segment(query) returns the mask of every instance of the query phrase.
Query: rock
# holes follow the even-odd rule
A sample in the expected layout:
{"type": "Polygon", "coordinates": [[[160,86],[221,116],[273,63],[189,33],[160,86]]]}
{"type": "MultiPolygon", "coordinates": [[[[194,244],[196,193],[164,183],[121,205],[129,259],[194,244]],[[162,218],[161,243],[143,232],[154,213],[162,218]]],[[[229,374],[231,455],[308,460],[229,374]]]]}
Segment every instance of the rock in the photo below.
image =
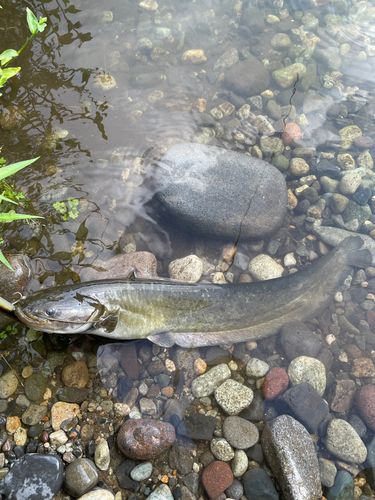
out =
{"type": "Polygon", "coordinates": [[[315,358],[321,348],[321,343],[317,336],[306,326],[302,322],[296,321],[285,324],[282,328],[281,327],[279,338],[287,359],[290,361],[300,356],[306,356],[315,358]]]}
{"type": "Polygon", "coordinates": [[[236,416],[231,416],[224,419],[223,430],[223,434],[225,438],[233,448],[240,450],[244,450],[249,448],[253,446],[258,442],[259,438],[259,432],[257,428],[254,424],[243,418],[236,416]]]}
{"type": "MultiPolygon", "coordinates": [[[[278,137],[274,137],[262,136],[260,139],[260,148],[263,154],[268,156],[277,155],[272,159],[274,160],[280,156],[284,151],[284,146],[282,140],[278,137]]],[[[276,161],[275,167],[282,171],[286,170],[289,165],[289,161],[285,157],[281,157],[285,159],[281,160],[281,164],[285,166],[284,170],[280,166],[280,161],[276,161]],[[285,160],[288,161],[286,166],[285,160]]]]}
{"type": "Polygon", "coordinates": [[[214,65],[213,70],[216,71],[222,71],[229,68],[238,62],[239,60],[238,52],[236,48],[232,47],[228,49],[219,57],[219,58],[214,65]]]}
{"type": "Polygon", "coordinates": [[[0,296],[5,299],[11,302],[15,301],[15,293],[19,292],[23,295],[26,293],[32,277],[30,262],[29,258],[23,254],[8,254],[4,253],[13,270],[11,270],[3,264],[0,264],[0,296]]]}
{"type": "Polygon", "coordinates": [[[184,483],[189,489],[194,495],[198,492],[199,482],[199,477],[198,473],[194,472],[191,472],[185,476],[184,483]]]}
{"type": "Polygon", "coordinates": [[[296,63],[272,72],[272,77],[279,86],[283,88],[287,88],[294,84],[305,75],[306,71],[306,66],[300,63],[296,63]]]}
{"type": "Polygon", "coordinates": [[[349,195],[355,193],[362,181],[362,177],[359,172],[352,171],[354,172],[350,172],[343,176],[340,182],[339,187],[340,190],[343,195],[349,195]]]}
{"type": "Polygon", "coordinates": [[[27,398],[31,401],[36,401],[42,399],[46,388],[46,380],[41,373],[34,373],[24,381],[24,386],[25,394],[27,398]]]}
{"type": "Polygon", "coordinates": [[[250,58],[239,62],[230,68],[226,73],[224,81],[224,84],[228,89],[245,98],[259,94],[268,88],[270,81],[269,73],[258,59],[250,57],[250,58]]]}
{"type": "Polygon", "coordinates": [[[357,390],[356,397],[356,401],[358,409],[362,418],[369,429],[375,432],[375,385],[365,385],[357,390]]]}
{"type": "Polygon", "coordinates": [[[259,159],[237,152],[200,144],[176,144],[170,148],[159,163],[155,173],[155,186],[157,198],[162,202],[177,221],[182,220],[185,228],[205,235],[220,238],[237,238],[240,230],[242,238],[263,238],[277,230],[283,222],[287,209],[287,191],[285,181],[281,173],[271,165],[259,159]],[[246,196],[239,195],[245,188],[246,196]]]}
{"type": "Polygon", "coordinates": [[[353,364],[350,374],[357,378],[368,377],[373,377],[375,374],[374,364],[373,363],[370,359],[366,358],[358,358],[353,360],[353,364]]]}
{"type": "Polygon", "coordinates": [[[135,343],[126,343],[121,347],[120,352],[120,356],[119,358],[120,364],[127,376],[134,380],[138,380],[140,371],[139,366],[137,354],[136,345],[135,343]]]}
{"type": "Polygon", "coordinates": [[[110,452],[108,444],[106,439],[102,438],[96,446],[94,457],[95,461],[95,464],[98,468],[99,469],[103,471],[107,471],[109,467],[110,461],[110,452]]]}
{"type": "Polygon", "coordinates": [[[74,387],[64,387],[58,389],[56,394],[59,401],[70,403],[75,403],[79,404],[86,400],[88,395],[88,389],[81,389],[74,387]]]}
{"type": "Polygon", "coordinates": [[[289,49],[291,45],[291,40],[287,34],[283,33],[277,33],[271,40],[271,45],[273,49],[280,51],[285,51],[289,49]]]}
{"type": "Polygon", "coordinates": [[[179,425],[177,428],[177,434],[186,436],[192,439],[203,440],[211,440],[218,420],[214,417],[209,417],[200,413],[196,413],[186,417],[179,425]]]}
{"type": "Polygon", "coordinates": [[[70,387],[74,387],[82,389],[86,386],[89,380],[89,373],[88,368],[85,362],[83,360],[77,361],[64,367],[61,373],[61,379],[65,386],[70,387]]]}
{"type": "Polygon", "coordinates": [[[230,467],[227,463],[220,461],[214,461],[205,468],[202,475],[202,482],[205,489],[209,497],[215,499],[228,488],[230,487],[233,482],[233,475],[230,467]]]}
{"type": "Polygon", "coordinates": [[[305,356],[301,356],[291,361],[288,370],[289,379],[292,385],[297,385],[304,382],[308,383],[314,387],[320,395],[323,395],[326,387],[326,372],[323,363],[313,358],[305,356]]]}
{"type": "Polygon", "coordinates": [[[213,438],[210,443],[210,447],[211,451],[215,457],[219,460],[226,462],[231,461],[234,456],[234,450],[227,441],[223,438],[213,438]]]}
{"type": "Polygon", "coordinates": [[[214,393],[217,402],[225,412],[231,415],[236,415],[249,406],[250,406],[254,396],[253,391],[249,388],[240,383],[235,381],[232,379],[228,379],[217,388],[214,393]]]}
{"type": "Polygon", "coordinates": [[[32,453],[25,455],[14,462],[13,466],[6,476],[3,483],[0,488],[0,493],[4,494],[6,499],[13,500],[52,500],[60,490],[63,482],[64,466],[60,457],[51,455],[49,456],[32,453]]]}
{"type": "Polygon", "coordinates": [[[288,387],[289,383],[289,378],[287,373],[284,369],[279,367],[275,367],[270,370],[266,376],[262,388],[262,393],[264,398],[268,400],[275,400],[279,396],[285,392],[288,387]]]}
{"type": "Polygon", "coordinates": [[[169,454],[169,465],[171,469],[177,469],[178,473],[183,475],[187,474],[192,471],[193,467],[194,460],[190,453],[187,449],[182,446],[175,446],[170,449],[169,454]]]}
{"type": "Polygon", "coordinates": [[[340,68],[342,62],[340,57],[338,53],[333,50],[329,49],[316,49],[313,55],[314,59],[322,64],[323,64],[325,71],[331,72],[336,71],[340,68]]]}
{"type": "Polygon", "coordinates": [[[130,460],[126,460],[120,464],[115,470],[116,476],[119,484],[121,488],[135,490],[133,491],[138,491],[140,488],[140,483],[132,479],[129,475],[136,465],[135,461],[130,460]]]}
{"type": "Polygon", "coordinates": [[[18,380],[15,374],[12,370],[10,370],[0,377],[0,398],[2,399],[6,399],[13,394],[16,390],[18,386],[18,380]]]}
{"type": "Polygon", "coordinates": [[[51,445],[57,448],[60,446],[64,445],[68,440],[68,438],[66,434],[63,430],[60,429],[60,430],[53,432],[49,435],[49,441],[51,445]]]}
{"type": "Polygon", "coordinates": [[[52,426],[55,431],[61,428],[60,426],[65,420],[74,419],[78,413],[79,413],[80,409],[79,405],[75,404],[71,404],[63,402],[58,402],[53,405],[51,410],[51,414],[52,426]]]}
{"type": "Polygon", "coordinates": [[[320,423],[329,413],[329,409],[327,404],[314,388],[309,383],[301,383],[289,389],[282,395],[275,400],[275,409],[280,413],[286,413],[291,415],[304,425],[311,434],[314,434],[317,430],[320,423]]]}
{"type": "Polygon", "coordinates": [[[337,473],[337,470],[335,465],[333,461],[327,460],[323,458],[319,458],[320,478],[321,481],[323,485],[330,488],[334,485],[334,481],[337,473]]]}
{"type": "Polygon", "coordinates": [[[295,157],[290,160],[289,169],[291,175],[298,177],[306,176],[309,172],[310,168],[307,162],[302,158],[295,157]]]}
{"type": "Polygon", "coordinates": [[[149,462],[145,462],[138,465],[131,470],[130,474],[131,478],[135,481],[142,481],[150,477],[152,473],[153,467],[153,465],[149,462]]]}
{"type": "Polygon", "coordinates": [[[96,486],[99,480],[98,473],[94,463],[90,459],[84,458],[78,458],[67,466],[65,470],[65,484],[64,488],[72,497],[79,497],[86,493],[87,491],[96,486]]]}
{"type": "Polygon", "coordinates": [[[107,490],[101,489],[96,489],[94,490],[89,492],[78,498],[80,499],[77,500],[115,500],[115,498],[113,494],[107,490]]]}
{"type": "Polygon", "coordinates": [[[265,362],[256,358],[250,358],[246,366],[246,376],[252,378],[260,378],[265,376],[269,370],[269,365],[265,362]]]}
{"type": "Polygon", "coordinates": [[[216,388],[221,384],[231,377],[231,372],[229,368],[226,364],[221,364],[212,368],[207,372],[193,380],[191,387],[192,393],[195,398],[201,398],[213,394],[216,388]]]}
{"type": "Polygon", "coordinates": [[[311,437],[305,428],[298,422],[288,415],[281,415],[267,424],[262,434],[262,446],[268,462],[273,472],[281,486],[286,498],[299,499],[319,500],[322,495],[321,484],[319,478],[319,465],[313,442],[311,437]]]}
{"type": "Polygon", "coordinates": [[[30,405],[22,415],[22,422],[27,425],[31,425],[30,426],[38,424],[47,414],[47,407],[45,406],[41,406],[34,404],[30,404],[30,405]]]}
{"type": "Polygon", "coordinates": [[[334,419],[329,423],[325,442],[327,450],[334,455],[344,461],[360,464],[364,462],[367,456],[367,451],[366,447],[361,439],[351,425],[346,421],[339,419],[334,419]]]}
{"type": "Polygon", "coordinates": [[[281,138],[284,145],[287,146],[291,145],[294,141],[297,141],[302,138],[302,132],[301,128],[295,123],[291,122],[286,124],[285,125],[282,131],[281,138]]]}
{"type": "Polygon", "coordinates": [[[183,63],[190,64],[201,64],[207,61],[207,59],[205,55],[203,50],[197,49],[193,49],[187,51],[182,54],[181,60],[183,63]]]}
{"type": "Polygon", "coordinates": [[[102,75],[98,75],[94,76],[93,81],[92,87],[95,89],[102,91],[107,91],[112,89],[116,87],[117,84],[115,78],[108,74],[100,74],[102,75]]]}
{"type": "Polygon", "coordinates": [[[171,279],[178,281],[183,281],[192,283],[196,283],[201,277],[203,270],[203,263],[201,259],[195,255],[189,255],[189,256],[173,261],[169,264],[168,269],[169,274],[171,279]]]}
{"type": "Polygon", "coordinates": [[[138,278],[157,278],[157,263],[156,258],[151,252],[135,252],[131,253],[124,253],[113,257],[99,266],[95,265],[95,268],[91,267],[87,267],[82,269],[80,276],[82,282],[92,280],[118,278],[127,278],[134,272],[138,278]]]}
{"type": "Polygon", "coordinates": [[[337,214],[342,213],[348,205],[349,199],[341,194],[337,193],[334,193],[330,199],[330,207],[333,212],[337,214]]]}
{"type": "Polygon", "coordinates": [[[335,380],[332,384],[330,388],[328,400],[330,405],[331,410],[337,412],[346,412],[352,407],[355,394],[356,386],[354,380],[335,380]]]}
{"type": "Polygon", "coordinates": [[[337,474],[335,479],[334,486],[330,488],[330,489],[327,495],[327,500],[349,500],[354,499],[354,488],[355,486],[352,477],[349,472],[343,470],[339,470],[337,474]]]}
{"type": "Polygon", "coordinates": [[[154,500],[174,500],[174,498],[170,489],[166,484],[160,484],[160,485],[156,487],[154,491],[147,497],[147,499],[154,500]]]}
{"type": "Polygon", "coordinates": [[[240,499],[244,492],[244,489],[242,484],[239,480],[235,479],[234,478],[232,485],[224,491],[227,497],[227,498],[231,498],[235,500],[240,500],[240,499]]]}
{"type": "Polygon", "coordinates": [[[271,479],[265,470],[263,469],[254,468],[254,469],[249,470],[244,474],[243,479],[245,494],[246,498],[250,500],[278,500],[279,496],[271,479]]]}
{"type": "Polygon", "coordinates": [[[282,266],[280,265],[271,257],[265,254],[260,254],[253,258],[250,262],[248,267],[251,274],[254,278],[261,281],[281,277],[284,270],[282,266]]]}
{"type": "Polygon", "coordinates": [[[148,419],[142,419],[132,420],[130,419],[123,424],[119,431],[117,438],[118,446],[125,456],[135,460],[147,460],[155,457],[167,450],[175,440],[175,432],[174,428],[171,424],[164,422],[148,419]]]}

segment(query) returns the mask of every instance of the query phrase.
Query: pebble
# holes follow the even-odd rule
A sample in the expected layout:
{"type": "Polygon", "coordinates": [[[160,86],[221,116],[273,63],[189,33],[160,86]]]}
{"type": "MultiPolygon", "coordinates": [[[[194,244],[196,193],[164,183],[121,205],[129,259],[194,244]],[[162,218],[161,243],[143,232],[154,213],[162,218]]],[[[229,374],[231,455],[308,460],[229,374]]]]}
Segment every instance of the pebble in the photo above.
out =
{"type": "Polygon", "coordinates": [[[193,283],[197,282],[201,278],[203,270],[203,263],[201,259],[195,255],[189,255],[189,256],[173,261],[169,264],[168,269],[169,275],[171,279],[179,281],[183,281],[193,283]]]}
{"type": "Polygon", "coordinates": [[[78,498],[77,500],[115,500],[115,498],[113,494],[107,490],[101,489],[96,489],[94,490],[89,492],[78,498]]]}
{"type": "Polygon", "coordinates": [[[297,385],[305,382],[311,384],[321,396],[324,392],[326,387],[326,373],[324,365],[319,360],[305,356],[300,356],[292,360],[288,368],[288,373],[289,379],[292,385],[297,385]]]}
{"type": "Polygon", "coordinates": [[[131,478],[135,481],[142,481],[150,477],[152,473],[153,467],[153,465],[149,462],[145,462],[138,465],[131,470],[130,474],[131,478]]]}
{"type": "Polygon", "coordinates": [[[285,89],[296,83],[297,79],[301,79],[305,75],[306,71],[306,66],[300,63],[296,63],[285,67],[278,70],[273,71],[272,77],[277,84],[281,87],[285,89]]]}
{"type": "Polygon", "coordinates": [[[248,267],[251,274],[255,279],[262,281],[276,278],[281,277],[284,270],[282,266],[269,256],[265,254],[260,254],[251,260],[248,267]]]}
{"type": "Polygon", "coordinates": [[[304,426],[288,415],[281,415],[268,423],[265,428],[262,434],[262,445],[265,456],[284,493],[285,497],[290,498],[307,498],[316,500],[320,499],[322,494],[321,485],[319,478],[319,465],[313,441],[310,435],[304,426]]]}
{"type": "Polygon", "coordinates": [[[200,398],[205,396],[209,396],[214,393],[215,389],[221,384],[231,377],[231,372],[227,364],[222,363],[212,368],[207,372],[193,380],[191,387],[192,393],[195,398],[200,398]]]}
{"type": "Polygon", "coordinates": [[[103,471],[107,471],[109,467],[110,461],[110,452],[108,444],[106,439],[102,438],[96,446],[95,452],[94,456],[95,464],[98,468],[99,469],[103,471]]]}
{"type": "Polygon", "coordinates": [[[368,377],[373,377],[375,374],[375,370],[373,362],[370,359],[366,358],[358,358],[353,360],[353,365],[350,374],[357,378],[368,377]]]}
{"type": "Polygon", "coordinates": [[[26,444],[27,440],[27,430],[21,427],[19,427],[15,432],[13,435],[13,438],[16,446],[23,446],[26,444]]]}
{"type": "Polygon", "coordinates": [[[257,500],[279,500],[279,496],[272,481],[270,477],[264,469],[258,468],[254,468],[246,472],[243,477],[243,481],[246,499],[257,500]]]}
{"type": "Polygon", "coordinates": [[[184,475],[192,471],[194,461],[192,456],[188,449],[183,446],[173,445],[169,452],[169,465],[172,469],[176,469],[180,474],[184,475]]]}
{"type": "Polygon", "coordinates": [[[96,75],[93,79],[93,85],[92,83],[93,88],[100,90],[105,91],[111,90],[117,86],[116,80],[111,75],[107,74],[102,74],[100,75],[96,75]]]}
{"type": "Polygon", "coordinates": [[[55,431],[59,430],[61,424],[65,421],[70,419],[74,419],[78,413],[79,413],[80,409],[79,405],[62,402],[58,402],[53,405],[51,409],[51,414],[52,426],[55,431]]]}
{"type": "Polygon", "coordinates": [[[226,462],[230,461],[234,456],[234,451],[226,439],[222,438],[213,438],[210,443],[210,447],[211,451],[215,457],[219,460],[226,462]]]}
{"type": "Polygon", "coordinates": [[[254,424],[243,418],[236,416],[231,416],[224,419],[223,430],[223,434],[225,438],[233,448],[244,450],[249,448],[253,446],[258,442],[259,438],[259,432],[257,428],[254,424]]]}
{"type": "Polygon", "coordinates": [[[49,441],[51,445],[52,446],[58,448],[58,447],[63,445],[68,441],[68,437],[65,432],[61,429],[51,433],[49,437],[49,441]]]}
{"type": "Polygon", "coordinates": [[[249,461],[247,456],[245,452],[242,450],[235,450],[233,459],[231,465],[232,470],[234,477],[241,477],[247,470],[249,461]]]}
{"type": "Polygon", "coordinates": [[[240,500],[240,499],[244,493],[244,489],[242,484],[238,479],[234,479],[232,485],[224,491],[227,497],[227,498],[231,498],[235,500],[240,500]]]}
{"type": "Polygon", "coordinates": [[[279,335],[280,343],[288,360],[292,360],[301,356],[306,356],[315,358],[321,349],[321,342],[318,338],[304,323],[297,321],[288,323],[281,328],[279,335]]]}
{"type": "Polygon", "coordinates": [[[215,398],[217,402],[225,412],[231,415],[236,415],[249,406],[253,400],[254,394],[251,389],[232,379],[228,379],[214,391],[215,398]]]}
{"type": "Polygon", "coordinates": [[[344,195],[350,195],[356,192],[362,181],[362,177],[360,173],[358,172],[350,172],[343,176],[342,178],[339,185],[340,192],[344,195]]]}
{"type": "Polygon", "coordinates": [[[65,489],[71,496],[76,497],[82,496],[84,494],[89,490],[97,485],[98,481],[99,481],[98,472],[93,461],[86,458],[79,458],[68,465],[65,469],[65,489]]]}
{"type": "Polygon", "coordinates": [[[73,387],[82,389],[86,386],[89,380],[89,372],[87,366],[85,362],[81,360],[82,361],[77,361],[64,367],[61,373],[61,379],[65,386],[69,387],[73,387]]]}
{"type": "Polygon", "coordinates": [[[337,412],[346,412],[352,407],[356,389],[356,383],[352,380],[335,380],[332,384],[330,388],[328,399],[330,406],[331,410],[337,412]]]}
{"type": "Polygon", "coordinates": [[[0,397],[1,399],[5,399],[12,395],[16,390],[18,386],[18,380],[16,376],[13,371],[9,371],[0,377],[0,397]]]}
{"type": "Polygon", "coordinates": [[[183,63],[194,64],[201,64],[207,61],[207,57],[205,55],[204,51],[200,49],[193,49],[187,51],[182,54],[181,60],[183,63]]]}
{"type": "Polygon", "coordinates": [[[194,472],[185,475],[184,483],[189,489],[194,495],[198,492],[199,484],[199,477],[198,473],[194,472]]]}
{"type": "Polygon", "coordinates": [[[291,175],[298,177],[304,176],[308,174],[310,170],[310,168],[307,162],[302,158],[295,157],[290,160],[289,169],[291,175]]]}
{"type": "Polygon", "coordinates": [[[168,449],[175,440],[175,429],[170,423],[146,419],[142,419],[132,420],[130,419],[123,424],[118,433],[117,439],[117,443],[121,451],[128,457],[135,460],[147,460],[156,457],[168,449]]]}
{"type": "Polygon", "coordinates": [[[204,470],[202,476],[202,482],[207,494],[210,498],[215,499],[219,497],[224,491],[232,485],[233,481],[233,474],[230,467],[226,462],[220,461],[214,461],[207,466],[204,470]]]}
{"type": "Polygon", "coordinates": [[[289,378],[287,373],[284,369],[279,367],[275,367],[270,370],[265,377],[262,387],[262,393],[264,398],[271,401],[276,399],[279,396],[285,392],[288,387],[289,383],[289,378]]]}
{"type": "Polygon", "coordinates": [[[24,381],[24,389],[26,397],[31,401],[36,401],[42,399],[46,388],[46,380],[41,373],[34,373],[24,381]]]}
{"type": "Polygon", "coordinates": [[[265,362],[256,358],[250,358],[246,366],[246,375],[251,378],[260,378],[265,376],[269,370],[269,365],[265,362]]]}
{"type": "Polygon", "coordinates": [[[329,423],[325,442],[327,450],[334,455],[344,461],[360,464],[364,462],[367,456],[367,450],[365,445],[357,433],[349,423],[341,419],[334,419],[329,423]]]}
{"type": "Polygon", "coordinates": [[[201,358],[199,358],[194,361],[194,371],[197,375],[201,375],[205,373],[207,368],[207,363],[201,358]]]}
{"type": "Polygon", "coordinates": [[[326,496],[327,500],[349,500],[354,499],[354,483],[351,474],[348,472],[343,470],[339,470],[336,476],[334,484],[330,489],[326,496]]]}
{"type": "Polygon", "coordinates": [[[334,485],[335,478],[337,473],[337,469],[334,463],[334,462],[331,461],[323,458],[319,458],[320,479],[323,485],[330,488],[334,485]]]}
{"type": "Polygon", "coordinates": [[[25,455],[14,462],[13,466],[5,477],[4,481],[0,488],[0,493],[4,494],[8,500],[27,500],[31,499],[52,500],[62,487],[64,470],[64,464],[59,456],[34,454],[25,455]]]}
{"type": "Polygon", "coordinates": [[[375,431],[375,385],[365,385],[357,390],[356,395],[356,403],[361,416],[367,426],[373,431],[375,431]]]}
{"type": "Polygon", "coordinates": [[[200,413],[196,413],[186,417],[177,427],[177,433],[180,435],[186,436],[192,439],[202,440],[206,440],[208,441],[212,439],[213,433],[217,423],[217,419],[211,416],[207,416],[200,413]]]}
{"type": "Polygon", "coordinates": [[[47,407],[45,406],[40,406],[32,403],[26,410],[22,415],[21,419],[24,424],[32,426],[38,424],[47,414],[47,407]]]}

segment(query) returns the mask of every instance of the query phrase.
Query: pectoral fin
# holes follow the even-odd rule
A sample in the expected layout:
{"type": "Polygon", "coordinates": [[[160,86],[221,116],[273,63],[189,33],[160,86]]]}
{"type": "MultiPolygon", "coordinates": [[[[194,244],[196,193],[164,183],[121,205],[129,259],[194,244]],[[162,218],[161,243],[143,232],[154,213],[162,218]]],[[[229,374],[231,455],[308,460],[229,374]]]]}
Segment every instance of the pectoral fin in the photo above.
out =
{"type": "Polygon", "coordinates": [[[149,336],[148,339],[149,340],[154,343],[162,347],[168,347],[166,348],[172,347],[175,343],[174,334],[170,332],[164,332],[162,333],[154,334],[149,336]]]}
{"type": "Polygon", "coordinates": [[[93,328],[99,332],[106,334],[110,333],[114,331],[117,325],[118,321],[118,315],[114,315],[112,314],[108,316],[97,322],[93,325],[93,328]]]}

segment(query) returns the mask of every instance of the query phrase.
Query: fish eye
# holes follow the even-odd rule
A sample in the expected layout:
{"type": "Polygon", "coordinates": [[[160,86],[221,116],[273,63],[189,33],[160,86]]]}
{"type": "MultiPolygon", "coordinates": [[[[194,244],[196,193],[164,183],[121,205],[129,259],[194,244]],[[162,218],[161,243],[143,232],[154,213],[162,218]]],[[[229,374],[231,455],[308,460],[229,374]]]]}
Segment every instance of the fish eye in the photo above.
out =
{"type": "Polygon", "coordinates": [[[45,312],[45,314],[49,317],[50,317],[54,316],[55,310],[53,309],[47,309],[45,312]]]}

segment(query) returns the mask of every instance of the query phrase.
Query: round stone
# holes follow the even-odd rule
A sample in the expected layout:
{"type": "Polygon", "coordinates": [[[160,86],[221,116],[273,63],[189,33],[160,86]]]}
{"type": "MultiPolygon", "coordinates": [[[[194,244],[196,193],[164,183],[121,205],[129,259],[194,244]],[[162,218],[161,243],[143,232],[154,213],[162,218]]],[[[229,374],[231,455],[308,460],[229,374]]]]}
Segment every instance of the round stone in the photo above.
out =
{"type": "Polygon", "coordinates": [[[42,398],[44,394],[46,387],[46,379],[39,373],[34,373],[25,380],[24,387],[26,397],[31,401],[36,401],[42,398]]]}
{"type": "Polygon", "coordinates": [[[343,195],[349,195],[355,193],[362,181],[362,177],[360,173],[358,172],[353,171],[348,173],[343,176],[340,182],[339,187],[340,190],[343,195]]]}
{"type": "Polygon", "coordinates": [[[265,254],[260,254],[251,260],[248,267],[251,274],[255,279],[262,281],[281,277],[284,270],[282,266],[280,265],[271,257],[265,254]]]}
{"type": "Polygon", "coordinates": [[[234,454],[234,455],[231,466],[234,477],[240,477],[247,471],[248,465],[249,460],[246,454],[243,450],[236,450],[234,454]]]}
{"type": "Polygon", "coordinates": [[[225,412],[231,415],[236,415],[249,406],[253,400],[254,394],[251,389],[232,379],[228,379],[215,390],[214,394],[217,402],[225,412]]]}
{"type": "Polygon", "coordinates": [[[130,474],[131,478],[135,481],[142,481],[150,477],[152,473],[153,467],[151,463],[149,462],[145,462],[138,465],[132,469],[130,474]]]}
{"type": "Polygon", "coordinates": [[[100,90],[107,91],[112,89],[116,87],[116,80],[111,76],[107,74],[102,74],[104,75],[98,75],[94,77],[93,86],[93,88],[100,90]]]}
{"type": "Polygon", "coordinates": [[[251,358],[248,362],[246,366],[246,375],[251,378],[260,378],[265,376],[269,370],[269,365],[265,362],[256,358],[251,358]]]}
{"type": "Polygon", "coordinates": [[[362,417],[366,425],[373,431],[375,431],[375,385],[365,385],[357,390],[356,396],[356,400],[357,406],[362,417]]]}
{"type": "Polygon", "coordinates": [[[211,451],[215,457],[219,460],[226,462],[230,461],[234,456],[234,451],[226,439],[222,438],[215,438],[211,440],[210,447],[211,451]]]}
{"type": "Polygon", "coordinates": [[[282,346],[287,359],[292,360],[300,356],[306,356],[315,358],[321,349],[321,343],[317,336],[303,323],[298,321],[294,321],[286,324],[281,328],[279,336],[281,346],[282,346]]]}
{"type": "Polygon", "coordinates": [[[295,157],[290,160],[289,168],[291,175],[299,177],[307,175],[309,172],[310,168],[307,162],[302,158],[295,157]]]}
{"type": "Polygon", "coordinates": [[[99,442],[96,447],[94,456],[96,465],[100,470],[104,471],[108,470],[110,462],[110,452],[108,444],[106,439],[102,438],[99,442]]]}
{"type": "Polygon", "coordinates": [[[134,460],[147,460],[155,457],[167,450],[175,440],[175,430],[172,424],[164,422],[148,419],[140,419],[134,420],[130,419],[123,424],[119,431],[117,438],[117,442],[120,449],[126,456],[134,460]]]}
{"type": "Polygon", "coordinates": [[[215,499],[228,488],[232,485],[233,481],[233,474],[229,465],[222,461],[212,461],[204,470],[202,476],[202,482],[205,489],[209,498],[215,499]]]}
{"type": "Polygon", "coordinates": [[[287,34],[283,33],[277,33],[271,40],[271,45],[273,49],[280,51],[284,51],[289,49],[291,45],[291,40],[287,34]]]}
{"type": "Polygon", "coordinates": [[[304,383],[309,383],[322,396],[326,387],[326,371],[324,365],[319,360],[305,356],[301,356],[291,361],[288,370],[288,374],[290,381],[293,386],[304,383]]]}
{"type": "Polygon", "coordinates": [[[67,493],[74,497],[79,497],[86,493],[89,490],[96,486],[99,480],[98,473],[94,463],[90,459],[84,458],[78,458],[66,467],[65,472],[65,489],[67,493]]]}
{"type": "Polygon", "coordinates": [[[259,432],[257,428],[254,424],[243,418],[236,416],[229,416],[224,420],[223,429],[223,434],[225,438],[229,443],[232,447],[240,450],[244,450],[249,448],[253,446],[258,442],[259,438],[259,432]]]}
{"type": "Polygon", "coordinates": [[[268,400],[275,400],[279,396],[284,393],[287,389],[289,384],[289,378],[287,373],[284,369],[279,367],[275,367],[270,370],[267,374],[263,383],[262,390],[263,397],[268,400]]]}
{"type": "Polygon", "coordinates": [[[231,372],[229,368],[226,363],[222,363],[215,366],[205,373],[194,380],[193,380],[191,388],[192,389],[192,393],[195,398],[199,398],[209,396],[214,393],[215,389],[224,382],[231,377],[231,372]]]}
{"type": "Polygon", "coordinates": [[[225,75],[224,84],[228,89],[233,91],[244,98],[260,94],[269,88],[270,78],[268,71],[258,59],[252,57],[239,62],[227,70],[225,75]]]}
{"type": "Polygon", "coordinates": [[[0,397],[1,399],[5,399],[7,398],[15,392],[18,386],[18,380],[16,376],[13,371],[10,370],[0,377],[0,397]]]}
{"type": "Polygon", "coordinates": [[[193,283],[198,282],[201,277],[203,270],[203,262],[200,258],[195,255],[189,255],[189,256],[179,259],[173,261],[169,264],[168,269],[169,274],[172,280],[183,281],[193,283]]]}
{"type": "Polygon", "coordinates": [[[185,228],[209,236],[236,239],[240,233],[243,239],[262,238],[273,233],[281,226],[287,211],[287,189],[283,175],[269,163],[242,153],[211,146],[191,143],[187,144],[176,144],[169,149],[158,164],[155,174],[155,184],[156,196],[165,206],[177,222],[183,222],[185,228]]]}
{"type": "Polygon", "coordinates": [[[78,498],[80,499],[77,500],[115,500],[115,498],[113,494],[107,490],[101,489],[96,489],[94,490],[89,492],[78,498]]]}
{"type": "Polygon", "coordinates": [[[287,88],[296,83],[297,79],[301,79],[305,75],[306,71],[306,66],[301,63],[296,63],[274,71],[273,70],[272,77],[279,86],[283,88],[287,88]]]}
{"type": "Polygon", "coordinates": [[[186,51],[182,54],[181,61],[184,63],[197,64],[201,64],[207,61],[207,59],[203,50],[199,49],[194,49],[186,51]]]}
{"type": "Polygon", "coordinates": [[[333,419],[328,426],[325,444],[328,451],[340,459],[348,462],[361,464],[366,460],[367,454],[367,450],[365,445],[353,427],[347,422],[341,419],[333,419]]]}
{"type": "Polygon", "coordinates": [[[64,367],[61,373],[61,379],[65,386],[69,387],[82,388],[86,387],[89,380],[89,373],[87,365],[84,361],[78,361],[64,367]]]}

